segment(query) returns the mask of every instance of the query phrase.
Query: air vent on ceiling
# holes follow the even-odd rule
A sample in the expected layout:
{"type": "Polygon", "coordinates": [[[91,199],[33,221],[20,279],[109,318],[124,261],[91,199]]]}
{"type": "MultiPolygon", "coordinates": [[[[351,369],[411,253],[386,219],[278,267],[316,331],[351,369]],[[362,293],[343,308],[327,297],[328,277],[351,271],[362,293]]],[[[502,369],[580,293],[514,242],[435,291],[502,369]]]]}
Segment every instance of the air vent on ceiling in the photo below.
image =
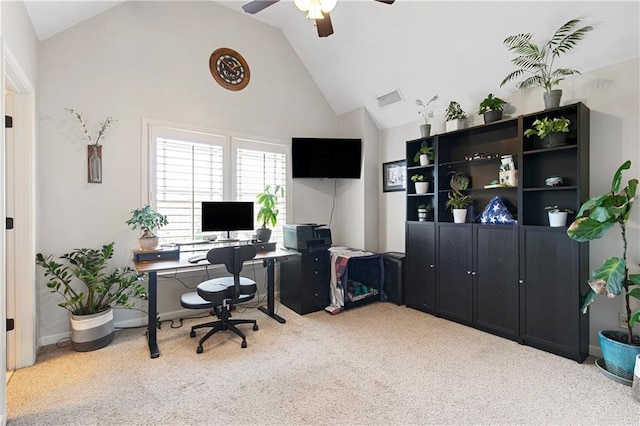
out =
{"type": "Polygon", "coordinates": [[[376,97],[377,102],[379,107],[385,107],[398,102],[405,101],[399,89],[393,91],[380,96],[376,97]]]}

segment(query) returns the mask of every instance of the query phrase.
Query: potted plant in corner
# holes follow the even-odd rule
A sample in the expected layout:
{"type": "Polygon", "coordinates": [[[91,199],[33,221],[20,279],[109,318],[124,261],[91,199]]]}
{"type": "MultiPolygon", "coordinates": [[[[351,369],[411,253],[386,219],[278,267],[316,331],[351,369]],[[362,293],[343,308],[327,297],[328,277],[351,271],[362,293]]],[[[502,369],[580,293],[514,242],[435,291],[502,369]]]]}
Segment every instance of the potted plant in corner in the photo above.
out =
{"type": "Polygon", "coordinates": [[[485,124],[501,120],[503,115],[504,106],[508,103],[502,99],[498,97],[494,97],[491,93],[480,103],[478,114],[482,114],[485,124]]]}
{"type": "Polygon", "coordinates": [[[451,208],[453,215],[454,223],[465,223],[467,214],[467,207],[473,203],[473,201],[471,197],[462,193],[456,189],[449,191],[447,200],[444,207],[451,208]]]}
{"type": "Polygon", "coordinates": [[[36,254],[36,264],[43,268],[45,277],[49,279],[46,285],[52,293],[59,293],[65,300],[57,305],[70,312],[72,333],[71,337],[73,349],[77,351],[90,351],[104,347],[111,343],[114,337],[113,308],[135,308],[131,298],[147,299],[146,289],[138,282],[141,277],[130,267],[114,268],[110,273],[106,273],[107,261],[113,257],[114,249],[114,241],[99,249],[80,248],[59,257],[65,264],[54,260],[53,255],[45,256],[40,253],[36,254]],[[83,287],[73,286],[75,280],[81,282],[83,287]]]}
{"type": "Polygon", "coordinates": [[[445,118],[446,121],[445,126],[447,132],[466,128],[465,127],[465,124],[467,117],[466,113],[463,111],[460,105],[457,101],[451,101],[446,109],[445,118]]]}
{"type": "Polygon", "coordinates": [[[431,203],[421,203],[417,205],[418,219],[418,220],[422,222],[428,220],[431,212],[433,211],[433,204],[431,203]]]}
{"type": "Polygon", "coordinates": [[[262,226],[256,230],[256,237],[259,242],[268,242],[271,236],[272,230],[268,226],[275,226],[277,222],[277,216],[279,211],[277,207],[279,196],[284,197],[284,188],[279,185],[270,186],[268,183],[264,188],[263,192],[257,195],[257,202],[262,205],[258,212],[257,217],[258,222],[262,222],[262,226]]]}
{"type": "Polygon", "coordinates": [[[411,179],[414,183],[415,187],[415,193],[418,194],[424,194],[428,192],[429,183],[423,175],[417,174],[411,175],[411,179]]]}
{"type": "Polygon", "coordinates": [[[599,239],[611,228],[618,225],[622,239],[621,256],[607,258],[600,267],[594,270],[588,283],[590,288],[582,300],[581,309],[584,314],[598,295],[605,294],[611,298],[623,294],[625,302],[626,332],[611,330],[599,331],[599,338],[606,371],[627,381],[632,381],[636,357],[640,352],[640,335],[633,335],[633,326],[640,321],[640,309],[631,312],[631,297],[640,301],[640,274],[630,274],[627,262],[627,240],[626,227],[636,195],[638,179],[629,180],[626,187],[621,189],[622,171],[631,168],[631,162],[627,161],[618,168],[613,178],[610,192],[591,198],[582,205],[574,221],[567,230],[568,236],[576,241],[583,242],[599,239]]]}
{"type": "Polygon", "coordinates": [[[558,117],[551,119],[545,117],[541,119],[537,119],[532,123],[532,127],[524,131],[524,135],[528,137],[535,135],[542,141],[543,147],[554,147],[561,146],[566,144],[566,139],[569,128],[570,120],[563,117],[558,117]]]}
{"type": "Polygon", "coordinates": [[[428,108],[429,104],[438,99],[438,95],[434,95],[425,105],[420,99],[416,99],[415,102],[417,106],[421,107],[418,113],[423,117],[425,123],[420,126],[421,137],[430,137],[431,125],[428,120],[434,116],[433,111],[428,108]]]}
{"type": "Polygon", "coordinates": [[[558,206],[546,206],[545,209],[548,212],[549,224],[550,227],[562,227],[566,226],[568,214],[573,214],[574,212],[573,210],[564,208],[558,208],[558,206]]]}
{"type": "Polygon", "coordinates": [[[167,217],[153,210],[148,204],[143,207],[138,209],[131,210],[132,217],[125,222],[134,230],[140,228],[143,232],[139,240],[139,245],[141,250],[154,250],[158,247],[159,239],[153,231],[167,225],[168,223],[167,217]]]}
{"type": "Polygon", "coordinates": [[[418,163],[418,161],[421,166],[425,166],[430,164],[434,157],[434,148],[428,145],[426,141],[423,141],[420,147],[414,156],[414,162],[418,163]]]}
{"type": "Polygon", "coordinates": [[[536,44],[531,41],[533,35],[529,33],[519,34],[508,37],[503,42],[509,50],[517,55],[511,62],[519,68],[506,76],[501,83],[500,87],[511,81],[516,79],[523,75],[530,74],[527,78],[516,84],[517,89],[526,89],[537,85],[545,89],[544,97],[545,109],[559,106],[562,93],[561,89],[552,89],[568,76],[581,73],[576,69],[554,68],[554,61],[562,54],[572,50],[587,32],[591,31],[594,27],[588,26],[576,28],[580,23],[580,19],[573,19],[561,26],[548,41],[541,45],[536,44]]]}

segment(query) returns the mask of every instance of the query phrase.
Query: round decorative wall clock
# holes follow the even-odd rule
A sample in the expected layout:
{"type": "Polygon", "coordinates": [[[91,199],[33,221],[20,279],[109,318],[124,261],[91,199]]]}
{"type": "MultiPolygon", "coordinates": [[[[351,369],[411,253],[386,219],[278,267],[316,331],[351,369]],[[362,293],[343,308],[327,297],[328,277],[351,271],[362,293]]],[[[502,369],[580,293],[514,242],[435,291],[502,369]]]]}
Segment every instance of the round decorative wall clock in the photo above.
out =
{"type": "Polygon", "coordinates": [[[236,91],[240,90],[246,87],[250,79],[250,72],[249,67],[245,59],[237,52],[228,48],[220,48],[211,53],[209,64],[210,71],[214,79],[223,87],[229,90],[236,91]]]}

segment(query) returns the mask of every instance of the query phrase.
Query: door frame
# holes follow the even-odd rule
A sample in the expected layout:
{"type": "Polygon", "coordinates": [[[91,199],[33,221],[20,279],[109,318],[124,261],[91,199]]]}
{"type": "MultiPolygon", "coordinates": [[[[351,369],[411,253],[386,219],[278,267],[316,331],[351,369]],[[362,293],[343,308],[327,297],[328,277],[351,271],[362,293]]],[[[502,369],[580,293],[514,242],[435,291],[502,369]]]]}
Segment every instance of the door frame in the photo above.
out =
{"type": "MultiPolygon", "coordinates": [[[[34,365],[37,351],[36,280],[35,258],[36,250],[36,208],[36,166],[35,89],[18,63],[15,57],[2,39],[1,43],[3,84],[1,108],[4,116],[5,104],[5,90],[11,90],[13,94],[13,141],[12,158],[5,157],[1,162],[2,172],[2,186],[0,196],[0,213],[4,216],[15,217],[12,242],[12,246],[7,246],[5,227],[1,225],[0,250],[0,262],[4,263],[3,270],[12,269],[12,274],[15,279],[13,283],[4,283],[5,277],[0,277],[0,283],[12,286],[7,291],[12,292],[13,312],[4,312],[7,300],[5,286],[1,284],[0,299],[0,307],[3,319],[9,313],[13,315],[15,326],[12,338],[14,343],[12,355],[6,353],[6,324],[2,321],[0,341],[0,356],[5,356],[5,369],[15,369],[34,365]],[[5,164],[12,163],[12,172],[11,187],[7,189],[4,174],[5,164]],[[12,196],[12,211],[7,211],[6,196],[12,196]],[[7,251],[13,252],[7,264],[7,251]]],[[[2,144],[4,148],[4,132],[2,132],[2,144]]]]}

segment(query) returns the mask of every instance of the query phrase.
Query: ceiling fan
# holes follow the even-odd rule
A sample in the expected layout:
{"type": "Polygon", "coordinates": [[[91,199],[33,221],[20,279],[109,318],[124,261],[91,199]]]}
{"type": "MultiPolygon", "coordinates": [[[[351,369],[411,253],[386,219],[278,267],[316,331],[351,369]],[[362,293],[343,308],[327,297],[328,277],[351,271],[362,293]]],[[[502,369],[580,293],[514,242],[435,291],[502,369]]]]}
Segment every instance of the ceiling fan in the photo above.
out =
{"type": "MultiPolygon", "coordinates": [[[[297,7],[301,10],[307,12],[307,19],[314,19],[317,29],[319,37],[327,37],[334,33],[329,12],[335,7],[337,0],[294,0],[297,7]]],[[[281,0],[254,0],[242,6],[242,8],[246,13],[253,14],[257,13],[266,8],[280,1],[281,0]]],[[[387,4],[393,4],[395,0],[373,0],[375,1],[387,4]]]]}

